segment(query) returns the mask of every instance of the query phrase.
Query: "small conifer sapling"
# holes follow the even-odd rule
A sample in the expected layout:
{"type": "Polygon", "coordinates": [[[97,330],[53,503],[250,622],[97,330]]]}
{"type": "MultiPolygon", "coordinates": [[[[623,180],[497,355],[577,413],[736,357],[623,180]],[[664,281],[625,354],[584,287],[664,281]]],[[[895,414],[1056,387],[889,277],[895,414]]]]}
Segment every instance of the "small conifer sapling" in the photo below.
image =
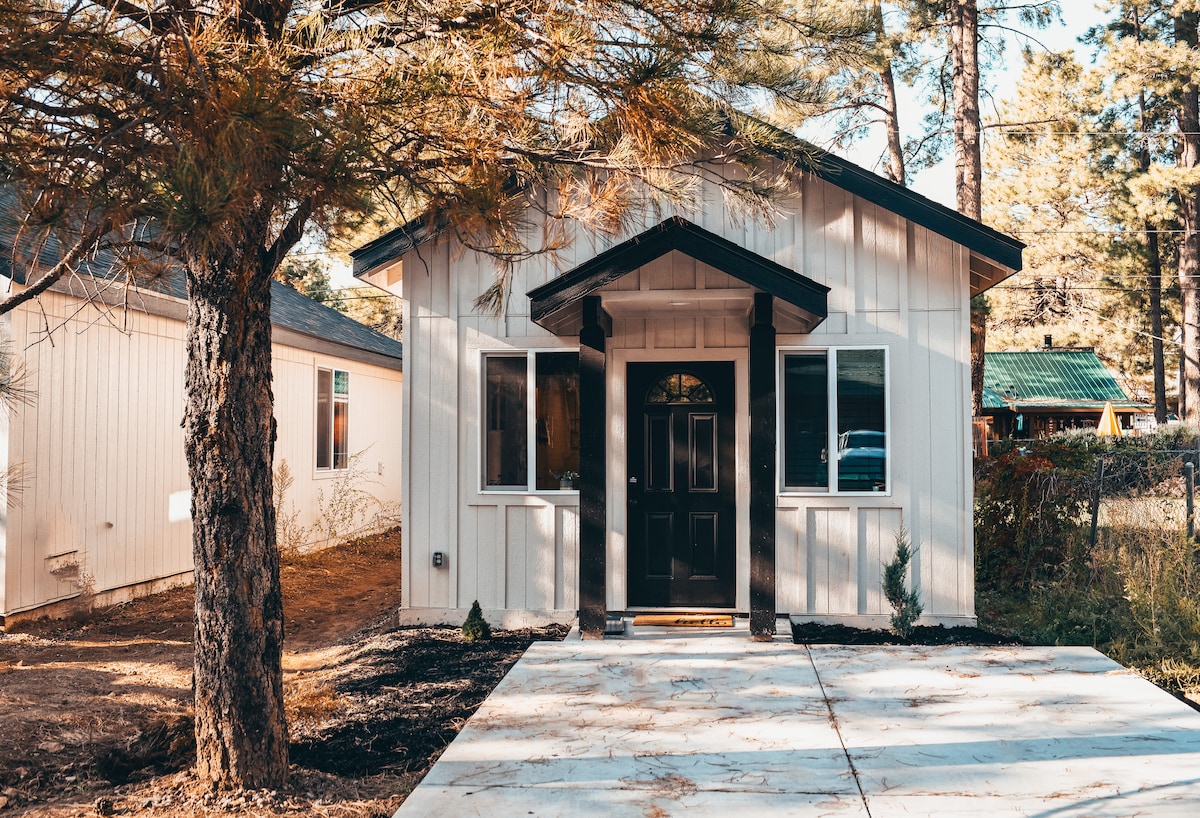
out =
{"type": "Polygon", "coordinates": [[[908,640],[915,622],[922,613],[923,607],[920,602],[918,590],[905,587],[908,570],[912,555],[911,546],[907,532],[903,527],[896,535],[896,552],[892,561],[884,566],[884,576],[882,586],[886,598],[894,612],[891,618],[892,632],[903,639],[908,640]]]}
{"type": "Polygon", "coordinates": [[[492,636],[490,626],[483,617],[479,603],[475,600],[462,627],[463,638],[467,641],[485,641],[490,640],[492,636]]]}

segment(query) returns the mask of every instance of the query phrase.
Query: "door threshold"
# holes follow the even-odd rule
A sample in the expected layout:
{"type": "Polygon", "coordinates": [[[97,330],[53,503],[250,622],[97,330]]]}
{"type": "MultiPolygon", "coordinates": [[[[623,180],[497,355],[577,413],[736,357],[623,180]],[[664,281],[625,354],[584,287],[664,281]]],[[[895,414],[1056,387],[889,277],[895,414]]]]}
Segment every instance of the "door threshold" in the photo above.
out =
{"type": "Polygon", "coordinates": [[[612,615],[633,615],[647,613],[678,614],[697,614],[701,615],[708,614],[731,615],[737,618],[747,618],[749,614],[738,611],[731,607],[702,607],[692,606],[670,607],[652,606],[642,607],[630,606],[622,612],[608,612],[612,615]]]}

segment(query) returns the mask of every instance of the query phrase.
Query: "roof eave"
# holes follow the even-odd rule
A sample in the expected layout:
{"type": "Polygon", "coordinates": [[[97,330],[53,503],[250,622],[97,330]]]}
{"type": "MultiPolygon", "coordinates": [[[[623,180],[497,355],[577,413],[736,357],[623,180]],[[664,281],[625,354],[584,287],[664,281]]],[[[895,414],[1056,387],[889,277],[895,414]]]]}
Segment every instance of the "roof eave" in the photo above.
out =
{"type": "Polygon", "coordinates": [[[900,185],[896,184],[836,155],[812,147],[807,149],[820,152],[820,158],[810,170],[814,175],[851,193],[889,210],[961,245],[992,264],[1002,276],[999,281],[1022,269],[1022,252],[1024,243],[900,185]]]}

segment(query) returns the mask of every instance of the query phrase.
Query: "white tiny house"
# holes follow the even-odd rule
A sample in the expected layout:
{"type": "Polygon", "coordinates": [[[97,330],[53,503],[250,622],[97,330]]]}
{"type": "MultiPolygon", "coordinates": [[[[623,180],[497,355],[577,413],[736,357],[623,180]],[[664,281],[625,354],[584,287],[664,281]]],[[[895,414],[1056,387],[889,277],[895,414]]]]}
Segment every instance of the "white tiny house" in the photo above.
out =
{"type": "Polygon", "coordinates": [[[723,611],[749,615],[755,635],[773,632],[777,614],[876,625],[888,622],[880,575],[903,528],[917,547],[912,573],[929,621],[953,624],[974,620],[969,350],[969,298],[1020,269],[1022,244],[834,156],[824,156],[814,170],[796,175],[773,226],[745,219],[726,209],[719,184],[706,183],[692,208],[650,217],[616,237],[569,227],[566,251],[519,263],[501,316],[479,314],[472,301],[493,282],[494,261],[419,223],[403,226],[355,252],[355,275],[405,298],[403,617],[417,621],[460,621],[474,599],[495,622],[579,618],[584,635],[601,633],[608,613],[638,611],[723,611]]]}
{"type": "MultiPolygon", "coordinates": [[[[66,280],[0,319],[11,364],[23,368],[29,401],[0,412],[0,472],[7,469],[12,481],[0,495],[0,623],[66,611],[81,593],[102,606],[191,581],[192,557],[189,484],[183,442],[186,304],[181,276],[169,277],[152,289],[124,290],[111,281],[98,288],[84,276],[66,280]]],[[[282,500],[299,527],[314,524],[323,492],[326,497],[351,468],[353,454],[361,452],[360,466],[372,479],[367,489],[382,502],[399,505],[401,456],[399,428],[383,419],[396,415],[401,397],[402,345],[278,283],[272,289],[273,387],[277,423],[276,466],[286,460],[295,482],[282,500]]],[[[24,277],[3,266],[4,282],[19,291],[24,277]]],[[[0,249],[8,259],[12,245],[0,249]]]]}

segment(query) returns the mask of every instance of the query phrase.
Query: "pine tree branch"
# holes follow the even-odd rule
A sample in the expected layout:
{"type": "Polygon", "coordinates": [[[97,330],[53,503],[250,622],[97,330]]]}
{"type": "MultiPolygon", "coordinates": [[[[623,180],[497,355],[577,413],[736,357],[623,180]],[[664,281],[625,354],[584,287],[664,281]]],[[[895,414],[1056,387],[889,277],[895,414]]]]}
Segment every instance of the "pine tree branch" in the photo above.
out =
{"type": "Polygon", "coordinates": [[[56,264],[34,283],[21,292],[11,295],[0,302],[0,315],[8,313],[17,307],[39,296],[67,274],[73,272],[75,266],[84,256],[93,251],[101,238],[112,229],[111,219],[104,219],[91,230],[83,234],[68,253],[56,264]]]}

